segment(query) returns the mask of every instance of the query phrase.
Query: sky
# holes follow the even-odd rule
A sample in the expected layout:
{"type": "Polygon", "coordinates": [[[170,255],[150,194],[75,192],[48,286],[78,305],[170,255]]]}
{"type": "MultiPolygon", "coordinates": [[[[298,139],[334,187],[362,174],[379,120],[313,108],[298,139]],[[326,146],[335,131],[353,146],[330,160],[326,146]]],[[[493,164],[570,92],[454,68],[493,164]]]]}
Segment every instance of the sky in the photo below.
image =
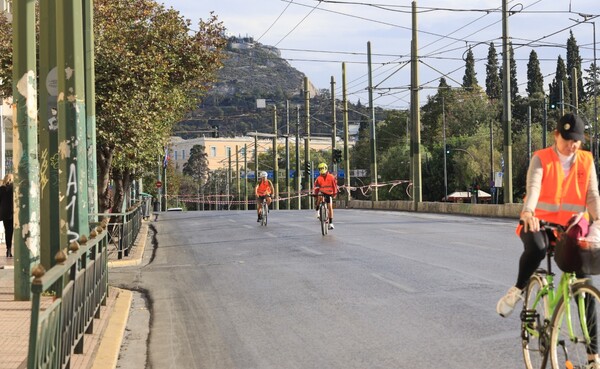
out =
{"type": "MultiPolygon", "coordinates": [[[[368,79],[367,46],[370,42],[374,93],[374,104],[386,108],[405,109],[410,106],[410,63],[412,32],[411,1],[402,0],[372,0],[375,2],[347,0],[218,0],[156,0],[169,8],[174,8],[195,25],[199,19],[208,19],[212,11],[222,21],[230,36],[248,36],[263,44],[277,47],[292,66],[304,73],[318,89],[331,89],[331,78],[335,80],[335,92],[337,99],[342,97],[342,63],[346,64],[346,83],[348,98],[368,105],[368,79]]],[[[490,43],[494,42],[500,65],[502,61],[502,0],[424,0],[417,2],[417,39],[419,62],[420,104],[425,104],[428,95],[433,95],[442,75],[451,86],[460,86],[464,75],[464,56],[471,47],[475,58],[478,84],[485,88],[487,55],[490,43]]],[[[520,94],[526,97],[527,65],[531,51],[535,50],[538,56],[546,90],[554,77],[559,54],[566,62],[566,43],[571,29],[579,46],[583,70],[587,69],[594,60],[594,45],[593,41],[595,22],[600,26],[600,8],[597,0],[514,0],[507,3],[512,12],[508,22],[508,34],[513,42],[520,94]],[[587,23],[577,23],[586,20],[582,15],[589,15],[587,23]]]]}

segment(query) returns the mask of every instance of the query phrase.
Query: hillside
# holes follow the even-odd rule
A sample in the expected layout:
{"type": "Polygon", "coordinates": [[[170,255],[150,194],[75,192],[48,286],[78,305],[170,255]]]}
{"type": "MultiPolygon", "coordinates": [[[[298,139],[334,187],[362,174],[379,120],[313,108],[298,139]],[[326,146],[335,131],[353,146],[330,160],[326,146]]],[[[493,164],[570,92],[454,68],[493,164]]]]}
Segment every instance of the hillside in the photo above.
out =
{"type": "MultiPolygon", "coordinates": [[[[272,109],[256,109],[256,99],[266,99],[268,104],[277,104],[280,119],[279,128],[285,124],[284,116],[285,102],[289,100],[291,108],[299,105],[302,110],[304,105],[302,92],[305,75],[291,66],[281,55],[277,48],[260,44],[249,38],[239,38],[231,37],[229,41],[223,68],[219,71],[218,80],[199,106],[192,114],[174,128],[174,134],[186,138],[192,138],[202,134],[208,135],[211,133],[201,133],[218,125],[220,136],[239,136],[251,131],[272,132],[272,109]]],[[[328,90],[320,92],[310,84],[311,108],[311,116],[314,120],[311,124],[311,134],[330,134],[329,126],[319,122],[329,122],[331,118],[331,106],[328,90]]],[[[351,114],[351,119],[360,121],[360,115],[351,114]]],[[[295,112],[290,112],[293,121],[291,125],[295,125],[295,112]]],[[[353,106],[352,110],[365,111],[359,106],[353,106]]],[[[291,133],[296,131],[291,127],[291,133]]],[[[382,111],[376,115],[383,115],[382,111]]],[[[341,121],[340,115],[337,121],[341,121]]]]}

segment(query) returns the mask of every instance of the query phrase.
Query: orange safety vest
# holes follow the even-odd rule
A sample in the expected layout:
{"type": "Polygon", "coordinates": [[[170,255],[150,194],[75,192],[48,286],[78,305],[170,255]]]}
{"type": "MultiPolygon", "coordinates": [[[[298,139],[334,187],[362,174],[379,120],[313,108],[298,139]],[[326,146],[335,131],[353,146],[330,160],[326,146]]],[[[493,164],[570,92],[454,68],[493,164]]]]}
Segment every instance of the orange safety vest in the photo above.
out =
{"type": "Polygon", "coordinates": [[[258,186],[257,191],[258,196],[264,196],[267,194],[271,194],[271,184],[270,180],[266,180],[268,181],[261,181],[258,186]]]}
{"type": "Polygon", "coordinates": [[[566,225],[569,219],[575,214],[586,211],[586,199],[589,183],[590,172],[593,164],[593,157],[589,151],[578,150],[575,154],[574,162],[568,175],[566,178],[557,154],[552,147],[549,147],[538,151],[534,154],[540,158],[543,170],[543,184],[541,187],[540,196],[535,209],[535,216],[540,219],[555,223],[566,225]]]}
{"type": "Polygon", "coordinates": [[[328,195],[333,195],[337,194],[337,182],[335,177],[331,173],[327,173],[325,177],[319,175],[315,181],[314,188],[315,186],[315,193],[319,193],[317,192],[320,191],[328,195]]]}

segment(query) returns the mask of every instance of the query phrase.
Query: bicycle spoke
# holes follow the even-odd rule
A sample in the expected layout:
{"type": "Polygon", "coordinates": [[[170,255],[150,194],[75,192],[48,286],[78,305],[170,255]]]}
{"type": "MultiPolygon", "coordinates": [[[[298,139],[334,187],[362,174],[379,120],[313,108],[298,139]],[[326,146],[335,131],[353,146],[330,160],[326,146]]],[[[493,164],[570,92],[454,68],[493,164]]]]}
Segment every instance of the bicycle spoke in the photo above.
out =
{"type": "Polygon", "coordinates": [[[548,349],[548,344],[549,338],[546,330],[548,305],[547,304],[547,296],[545,292],[545,285],[541,277],[535,275],[530,278],[525,291],[525,299],[521,316],[521,332],[523,355],[525,363],[527,369],[539,369],[548,349]]]}
{"type": "Polygon", "coordinates": [[[566,303],[562,299],[557,306],[553,320],[551,340],[552,344],[551,359],[553,368],[565,368],[569,362],[575,368],[584,368],[588,361],[588,355],[598,353],[597,336],[597,324],[596,319],[600,305],[600,292],[593,286],[582,283],[573,287],[572,295],[566,303]]]}

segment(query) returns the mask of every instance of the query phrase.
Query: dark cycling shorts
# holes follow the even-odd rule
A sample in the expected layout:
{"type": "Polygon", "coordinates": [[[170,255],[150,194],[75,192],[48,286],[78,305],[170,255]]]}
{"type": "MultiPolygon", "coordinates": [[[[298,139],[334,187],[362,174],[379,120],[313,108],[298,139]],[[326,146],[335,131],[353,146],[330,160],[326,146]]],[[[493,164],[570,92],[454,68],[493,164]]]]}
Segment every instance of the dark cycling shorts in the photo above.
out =
{"type": "Polygon", "coordinates": [[[256,200],[257,204],[262,204],[263,199],[264,199],[268,197],[272,197],[269,195],[266,195],[262,196],[258,196],[256,200]]]}
{"type": "Polygon", "coordinates": [[[329,203],[328,204],[332,202],[332,195],[327,194],[323,193],[320,193],[324,198],[325,203],[329,203]]]}

